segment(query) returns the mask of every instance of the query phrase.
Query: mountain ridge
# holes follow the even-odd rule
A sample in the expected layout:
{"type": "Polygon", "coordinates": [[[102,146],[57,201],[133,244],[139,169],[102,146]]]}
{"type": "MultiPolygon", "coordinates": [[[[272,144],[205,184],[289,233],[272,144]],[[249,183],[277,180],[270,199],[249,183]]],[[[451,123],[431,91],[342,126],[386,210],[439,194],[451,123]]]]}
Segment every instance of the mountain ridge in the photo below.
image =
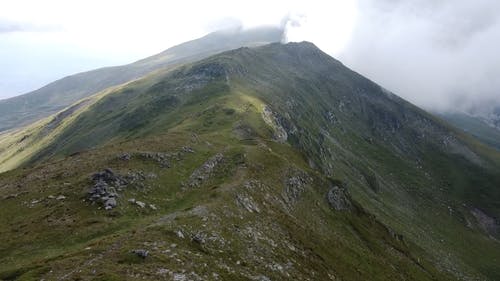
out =
{"type": "Polygon", "coordinates": [[[16,127],[23,126],[54,113],[85,97],[110,87],[115,86],[140,77],[158,69],[200,59],[226,50],[248,45],[253,46],[277,41],[281,41],[283,30],[272,27],[262,27],[248,30],[235,29],[213,32],[201,38],[180,44],[153,56],[126,65],[100,68],[68,76],[53,82],[39,89],[23,95],[7,99],[0,100],[0,132],[16,127]]]}
{"type": "MultiPolygon", "coordinates": [[[[22,267],[21,275],[57,277],[69,273],[72,255],[81,267],[83,279],[91,279],[94,269],[106,279],[123,277],[127,267],[146,279],[159,278],[161,272],[173,278],[177,273],[193,279],[218,279],[187,261],[195,256],[197,264],[217,262],[228,267],[215,272],[225,280],[261,280],[291,278],[304,279],[318,273],[319,279],[332,280],[452,280],[495,279],[500,275],[495,257],[500,253],[496,219],[500,213],[496,154],[475,143],[445,123],[347,68],[310,43],[289,43],[231,50],[205,59],[168,69],[97,94],[91,101],[62,118],[51,117],[11,137],[8,148],[18,153],[32,149],[22,167],[0,175],[1,195],[12,196],[1,218],[16,221],[23,217],[15,213],[17,204],[28,202],[31,219],[41,223],[40,242],[48,231],[43,218],[46,212],[62,212],[65,207],[69,222],[59,224],[79,230],[81,244],[69,243],[75,250],[69,255],[49,242],[47,247],[56,247],[58,255],[52,261],[41,259],[52,272],[22,267]],[[132,182],[132,190],[124,186],[111,211],[94,208],[108,206],[89,200],[93,178],[115,177],[118,182],[132,182]],[[86,266],[85,247],[95,248],[111,262],[99,261],[100,268],[86,266]],[[58,192],[64,194],[66,203],[42,199],[43,206],[36,201],[58,192]],[[136,259],[130,251],[139,249],[151,250],[152,258],[136,259]],[[94,220],[106,233],[101,235],[79,222],[94,220]],[[44,144],[37,143],[49,123],[53,133],[44,144]],[[155,205],[144,210],[135,201],[155,205]],[[111,230],[106,222],[122,230],[124,234],[111,230]],[[180,265],[167,253],[179,254],[180,265]],[[229,240],[238,250],[226,249],[229,240]],[[173,269],[160,271],[162,263],[173,269]],[[284,239],[288,244],[271,246],[284,239]],[[260,254],[265,262],[264,266],[257,261],[260,254]],[[245,236],[256,243],[245,244],[245,236]],[[217,245],[228,252],[217,253],[217,245]],[[169,248],[170,242],[180,246],[169,248]],[[132,228],[136,234],[126,234],[132,228]]],[[[16,243],[8,234],[18,228],[4,221],[8,257],[13,255],[16,243]]],[[[0,150],[5,147],[0,138],[0,150]]]]}

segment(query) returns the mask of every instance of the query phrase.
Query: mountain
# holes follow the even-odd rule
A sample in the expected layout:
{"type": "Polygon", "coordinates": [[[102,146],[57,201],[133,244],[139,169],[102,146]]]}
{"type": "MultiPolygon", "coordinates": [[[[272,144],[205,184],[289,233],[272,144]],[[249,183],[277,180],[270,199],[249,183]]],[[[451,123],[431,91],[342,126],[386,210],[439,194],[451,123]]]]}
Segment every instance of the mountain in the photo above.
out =
{"type": "Polygon", "coordinates": [[[29,93],[0,101],[0,132],[26,125],[57,112],[77,101],[109,87],[118,85],[143,76],[155,70],[173,66],[207,57],[216,53],[244,46],[255,46],[273,42],[281,42],[283,30],[276,28],[268,28],[258,28],[246,30],[234,29],[215,32],[198,39],[181,44],[156,55],[127,65],[103,68],[73,75],[60,79],[37,90],[29,93]]]}
{"type": "Polygon", "coordinates": [[[474,136],[486,144],[490,145],[500,150],[500,109],[497,109],[498,113],[494,112],[490,114],[486,117],[482,116],[473,115],[461,112],[446,113],[442,113],[438,114],[440,116],[451,124],[464,131],[474,136]]]}
{"type": "Polygon", "coordinates": [[[352,71],[310,43],[303,42],[234,49],[199,60],[159,70],[144,77],[105,90],[77,102],[58,113],[22,129],[0,134],[0,166],[5,172],[0,175],[0,241],[0,279],[11,280],[426,280],[500,280],[500,229],[498,219],[500,215],[500,153],[352,71]]]}

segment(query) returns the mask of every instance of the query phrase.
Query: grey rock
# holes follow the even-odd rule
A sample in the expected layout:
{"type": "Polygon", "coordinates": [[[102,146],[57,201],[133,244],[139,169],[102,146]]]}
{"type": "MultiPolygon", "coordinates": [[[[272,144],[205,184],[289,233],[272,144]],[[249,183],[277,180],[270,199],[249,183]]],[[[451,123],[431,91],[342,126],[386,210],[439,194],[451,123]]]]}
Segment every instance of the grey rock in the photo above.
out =
{"type": "MultiPolygon", "coordinates": [[[[107,168],[100,172],[94,173],[91,177],[91,179],[94,183],[88,192],[88,200],[93,203],[97,203],[101,204],[107,211],[117,206],[116,200],[119,196],[118,190],[122,191],[123,187],[127,186],[131,182],[128,179],[117,174],[111,169],[107,168]]],[[[62,200],[62,197],[58,197],[57,200],[62,200]]]]}
{"type": "Polygon", "coordinates": [[[332,111],[327,111],[325,115],[326,119],[332,124],[334,124],[338,122],[338,120],[334,112],[332,111]]]}
{"type": "Polygon", "coordinates": [[[97,186],[97,184],[102,187],[109,185],[112,186],[116,186],[116,187],[128,184],[128,182],[122,177],[116,174],[115,174],[113,170],[109,168],[107,168],[102,171],[94,174],[93,174],[91,178],[94,182],[97,186]]]}
{"type": "Polygon", "coordinates": [[[272,111],[270,107],[266,105],[263,109],[262,113],[262,117],[266,124],[272,128],[273,128],[274,132],[273,137],[274,140],[280,143],[284,143],[288,140],[288,136],[287,132],[281,123],[279,117],[276,113],[272,111]]]}
{"type": "Polygon", "coordinates": [[[133,253],[140,257],[144,259],[149,255],[149,251],[144,249],[134,249],[136,250],[132,250],[132,254],[133,253]]]}
{"type": "Polygon", "coordinates": [[[327,196],[327,200],[330,206],[334,209],[338,211],[344,211],[351,210],[353,206],[349,198],[347,191],[343,188],[336,186],[334,186],[328,191],[327,196]]]}
{"type": "Polygon", "coordinates": [[[217,153],[217,154],[208,159],[205,163],[194,171],[191,175],[189,179],[189,184],[187,184],[191,187],[198,187],[200,186],[213,175],[213,173],[217,166],[222,162],[224,158],[223,154],[219,153],[217,153]]]}
{"type": "Polygon", "coordinates": [[[199,244],[204,244],[206,240],[205,237],[205,235],[201,233],[196,233],[196,234],[192,236],[192,241],[199,244]]]}
{"type": "Polygon", "coordinates": [[[106,210],[108,210],[116,207],[117,206],[117,202],[115,198],[111,198],[107,199],[104,203],[104,206],[106,210]]]}
{"type": "Polygon", "coordinates": [[[141,152],[137,154],[140,158],[141,158],[149,160],[152,160],[156,162],[163,168],[170,168],[170,158],[172,158],[172,155],[167,153],[157,152],[141,152]]]}
{"type": "Polygon", "coordinates": [[[248,212],[253,213],[253,212],[260,213],[260,209],[259,208],[250,196],[245,196],[241,194],[239,194],[236,196],[236,200],[237,204],[247,210],[248,212]]]}
{"type": "Polygon", "coordinates": [[[128,172],[126,176],[125,177],[126,181],[131,184],[136,184],[141,183],[146,180],[146,175],[141,171],[137,172],[128,172]]]}
{"type": "Polygon", "coordinates": [[[312,182],[312,178],[308,176],[308,174],[300,170],[294,170],[290,173],[291,175],[285,179],[284,186],[284,190],[283,197],[286,203],[294,203],[298,201],[300,197],[305,191],[307,186],[312,182]]]}
{"type": "Polygon", "coordinates": [[[183,146],[182,148],[182,152],[187,153],[193,153],[195,152],[192,148],[187,146],[183,146]]]}
{"type": "Polygon", "coordinates": [[[128,153],[124,153],[118,156],[118,158],[122,160],[127,161],[131,159],[131,155],[128,153]]]}
{"type": "Polygon", "coordinates": [[[135,201],[135,204],[142,208],[145,208],[146,204],[146,203],[139,201],[135,201]]]}
{"type": "Polygon", "coordinates": [[[495,218],[490,216],[481,210],[477,208],[474,208],[470,211],[472,215],[473,215],[477,222],[480,228],[491,236],[493,237],[497,237],[500,233],[500,224],[495,218]]]}

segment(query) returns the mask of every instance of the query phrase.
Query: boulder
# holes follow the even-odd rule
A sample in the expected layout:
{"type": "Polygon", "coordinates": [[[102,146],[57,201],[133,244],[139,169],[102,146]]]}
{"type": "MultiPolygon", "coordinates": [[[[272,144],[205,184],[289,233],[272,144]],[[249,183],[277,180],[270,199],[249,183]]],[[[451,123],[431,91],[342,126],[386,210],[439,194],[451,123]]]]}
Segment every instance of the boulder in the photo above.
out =
{"type": "Polygon", "coordinates": [[[330,206],[334,209],[338,211],[347,211],[352,209],[352,204],[349,198],[351,198],[350,197],[345,189],[337,186],[334,186],[328,191],[327,196],[327,200],[330,206]]]}
{"type": "Polygon", "coordinates": [[[145,208],[146,207],[146,203],[139,201],[135,201],[135,204],[142,208],[145,208]]]}
{"type": "Polygon", "coordinates": [[[118,158],[122,160],[127,161],[131,159],[131,155],[128,153],[124,153],[118,156],[118,158]]]}
{"type": "Polygon", "coordinates": [[[117,205],[116,199],[114,198],[110,198],[108,199],[104,202],[104,206],[106,210],[109,210],[116,207],[117,205]]]}
{"type": "Polygon", "coordinates": [[[132,250],[132,254],[133,253],[140,257],[144,259],[149,255],[149,251],[144,249],[134,249],[136,250],[132,250]]]}
{"type": "Polygon", "coordinates": [[[182,152],[187,153],[193,153],[195,152],[192,148],[187,146],[183,146],[182,148],[182,152]]]}

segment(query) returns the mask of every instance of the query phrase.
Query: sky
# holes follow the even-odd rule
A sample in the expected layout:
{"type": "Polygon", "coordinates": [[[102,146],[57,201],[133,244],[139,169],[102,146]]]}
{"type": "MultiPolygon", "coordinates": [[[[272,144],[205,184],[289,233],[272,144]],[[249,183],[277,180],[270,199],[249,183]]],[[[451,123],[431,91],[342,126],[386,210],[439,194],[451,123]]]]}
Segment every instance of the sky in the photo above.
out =
{"type": "Polygon", "coordinates": [[[99,1],[93,0],[1,0],[0,5],[0,99],[26,93],[64,76],[105,66],[124,64],[158,53],[172,46],[204,35],[212,31],[239,26],[250,28],[265,25],[283,26],[286,30],[286,41],[310,41],[348,66],[415,104],[431,110],[463,110],[474,107],[484,107],[500,103],[500,59],[496,52],[500,49],[500,0],[374,0],[282,1],[246,1],[214,0],[210,1],[116,0],[99,1]]]}

